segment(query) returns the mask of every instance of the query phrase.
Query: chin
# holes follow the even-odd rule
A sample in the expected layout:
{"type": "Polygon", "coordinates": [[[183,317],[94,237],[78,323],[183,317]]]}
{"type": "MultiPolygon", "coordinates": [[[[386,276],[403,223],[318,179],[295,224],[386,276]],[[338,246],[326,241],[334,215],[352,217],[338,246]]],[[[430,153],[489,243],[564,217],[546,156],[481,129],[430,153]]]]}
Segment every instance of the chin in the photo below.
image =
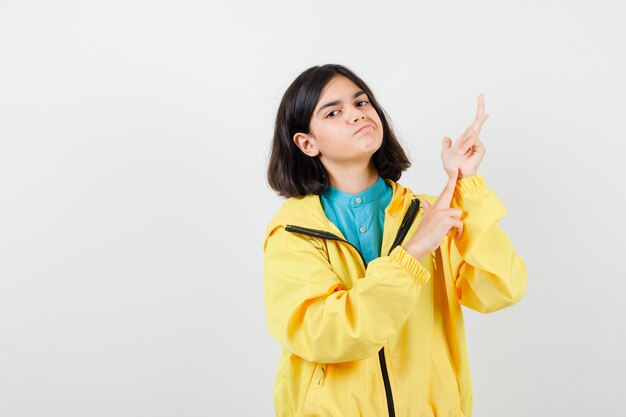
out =
{"type": "Polygon", "coordinates": [[[364,137],[363,139],[367,148],[372,150],[372,153],[376,152],[376,151],[382,147],[382,137],[371,137],[367,136],[369,137],[364,137]]]}

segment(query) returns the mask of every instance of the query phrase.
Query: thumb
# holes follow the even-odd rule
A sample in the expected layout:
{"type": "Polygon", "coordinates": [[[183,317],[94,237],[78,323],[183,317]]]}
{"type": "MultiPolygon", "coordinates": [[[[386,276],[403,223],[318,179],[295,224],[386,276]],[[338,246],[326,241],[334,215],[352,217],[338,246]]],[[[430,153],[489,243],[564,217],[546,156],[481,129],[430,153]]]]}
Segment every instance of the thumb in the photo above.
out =
{"type": "Polygon", "coordinates": [[[451,138],[447,137],[444,137],[442,140],[442,149],[448,149],[451,147],[452,143],[452,142],[451,138]]]}
{"type": "Polygon", "coordinates": [[[426,200],[425,199],[422,201],[422,205],[423,205],[425,209],[429,209],[431,207],[430,203],[426,200]]]}

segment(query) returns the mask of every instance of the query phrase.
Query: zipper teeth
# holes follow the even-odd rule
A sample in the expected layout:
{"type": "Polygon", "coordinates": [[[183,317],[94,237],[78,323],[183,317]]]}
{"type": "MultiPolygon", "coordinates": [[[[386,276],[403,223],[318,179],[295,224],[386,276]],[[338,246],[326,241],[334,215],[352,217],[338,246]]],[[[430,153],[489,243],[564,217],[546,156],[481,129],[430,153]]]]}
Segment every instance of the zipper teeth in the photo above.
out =
{"type": "Polygon", "coordinates": [[[417,211],[418,211],[420,202],[418,198],[416,198],[411,201],[411,204],[401,224],[400,228],[392,245],[390,249],[388,254],[390,254],[393,249],[400,244],[408,232],[408,231],[417,211]]]}
{"type": "Polygon", "coordinates": [[[379,352],[379,359],[386,395],[389,417],[395,417],[395,410],[389,377],[388,376],[384,351],[384,346],[379,352]]]}
{"type": "MultiPolygon", "coordinates": [[[[316,237],[345,242],[352,246],[360,256],[366,268],[367,262],[359,250],[350,242],[332,233],[315,229],[306,228],[301,226],[290,225],[286,225],[285,230],[290,232],[299,233],[316,237]]],[[[414,198],[401,223],[400,227],[389,252],[390,253],[405,237],[419,207],[420,202],[418,198],[414,198]]],[[[387,369],[384,351],[384,346],[379,352],[379,359],[385,390],[387,402],[389,417],[395,417],[395,410],[389,377],[387,369]]]]}
{"type": "Polygon", "coordinates": [[[286,231],[304,234],[309,235],[316,237],[345,242],[354,248],[360,256],[366,268],[368,264],[367,262],[359,250],[353,244],[346,240],[341,238],[333,233],[302,227],[301,226],[287,225],[285,228],[286,231]]]}

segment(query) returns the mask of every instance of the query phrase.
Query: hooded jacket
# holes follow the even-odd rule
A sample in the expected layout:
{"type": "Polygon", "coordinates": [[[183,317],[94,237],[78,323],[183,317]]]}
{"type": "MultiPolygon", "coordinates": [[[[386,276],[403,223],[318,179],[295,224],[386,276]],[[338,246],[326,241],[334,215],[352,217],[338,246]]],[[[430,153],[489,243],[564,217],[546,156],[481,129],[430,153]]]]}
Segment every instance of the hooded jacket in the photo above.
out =
{"type": "Polygon", "coordinates": [[[390,204],[386,207],[381,256],[366,264],[359,251],[343,237],[340,231],[325,215],[318,195],[288,198],[268,225],[264,242],[264,295],[268,330],[283,347],[274,388],[274,403],[277,416],[379,416],[417,417],[421,416],[470,417],[472,410],[472,388],[461,305],[483,313],[493,312],[514,304],[522,298],[526,287],[525,261],[517,255],[509,239],[497,223],[507,212],[504,206],[479,174],[458,179],[450,207],[461,208],[464,231],[460,239],[445,235],[438,249],[417,260],[402,247],[415,233],[424,213],[423,199],[433,204],[438,196],[415,194],[399,183],[386,179],[393,192],[390,204]]]}

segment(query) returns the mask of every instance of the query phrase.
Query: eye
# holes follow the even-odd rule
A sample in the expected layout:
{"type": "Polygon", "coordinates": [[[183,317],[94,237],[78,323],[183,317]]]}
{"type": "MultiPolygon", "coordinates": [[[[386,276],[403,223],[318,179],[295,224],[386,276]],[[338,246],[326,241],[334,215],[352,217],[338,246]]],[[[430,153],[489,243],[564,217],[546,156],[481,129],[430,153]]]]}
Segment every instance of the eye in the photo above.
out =
{"type": "MultiPolygon", "coordinates": [[[[365,100],[360,100],[362,101],[357,102],[357,107],[362,107],[368,104],[369,104],[369,102],[365,100]],[[361,105],[359,104],[364,103],[361,105]]],[[[340,111],[338,110],[334,110],[327,114],[326,118],[332,118],[336,115],[333,113],[340,111]]]]}

